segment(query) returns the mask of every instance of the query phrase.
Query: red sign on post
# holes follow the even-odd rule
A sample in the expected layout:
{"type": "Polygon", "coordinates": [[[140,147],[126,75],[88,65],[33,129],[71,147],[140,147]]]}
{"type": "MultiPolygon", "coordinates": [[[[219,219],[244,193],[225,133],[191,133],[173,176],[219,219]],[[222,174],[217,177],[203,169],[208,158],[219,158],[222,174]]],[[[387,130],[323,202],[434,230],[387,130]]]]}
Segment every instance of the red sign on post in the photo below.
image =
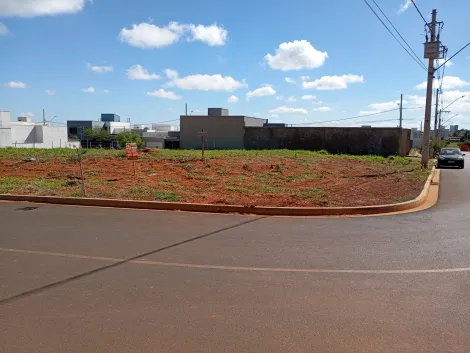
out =
{"type": "Polygon", "coordinates": [[[138,159],[138,155],[137,144],[135,143],[127,143],[126,146],[126,153],[127,159],[138,159]]]}
{"type": "Polygon", "coordinates": [[[136,175],[136,169],[135,160],[139,159],[138,158],[138,154],[137,145],[136,143],[126,143],[126,155],[128,160],[133,160],[134,178],[136,175]]]}

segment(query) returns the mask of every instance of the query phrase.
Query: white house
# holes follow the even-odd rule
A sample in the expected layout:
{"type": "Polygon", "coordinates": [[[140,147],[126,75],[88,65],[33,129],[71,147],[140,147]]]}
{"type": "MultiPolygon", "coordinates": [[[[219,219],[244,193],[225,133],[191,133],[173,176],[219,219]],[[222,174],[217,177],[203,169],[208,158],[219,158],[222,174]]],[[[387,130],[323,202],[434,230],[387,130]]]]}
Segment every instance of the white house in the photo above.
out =
{"type": "Polygon", "coordinates": [[[18,121],[11,121],[11,114],[7,111],[2,111],[0,114],[0,147],[35,148],[58,148],[63,147],[68,148],[79,147],[79,143],[75,141],[69,142],[67,135],[67,128],[64,126],[54,126],[49,124],[37,123],[32,122],[32,119],[28,117],[18,117],[18,121]]]}

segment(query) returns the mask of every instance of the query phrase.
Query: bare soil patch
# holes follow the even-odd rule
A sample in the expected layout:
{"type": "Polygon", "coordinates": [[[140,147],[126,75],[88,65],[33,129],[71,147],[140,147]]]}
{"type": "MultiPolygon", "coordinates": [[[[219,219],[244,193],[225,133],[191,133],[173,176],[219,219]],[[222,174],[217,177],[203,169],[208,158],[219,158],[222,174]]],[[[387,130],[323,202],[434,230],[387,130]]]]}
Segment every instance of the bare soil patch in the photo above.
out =
{"type": "MultiPolygon", "coordinates": [[[[137,161],[137,176],[134,177],[133,162],[125,159],[120,151],[91,151],[84,155],[83,166],[88,197],[187,202],[213,204],[226,204],[250,206],[297,206],[301,207],[326,206],[357,206],[395,203],[417,198],[430,171],[420,169],[418,160],[396,157],[386,158],[370,156],[340,156],[304,151],[208,151],[206,160],[201,160],[198,151],[172,151],[160,150],[144,155],[137,161]]],[[[82,197],[79,165],[74,157],[74,151],[52,152],[45,150],[35,150],[25,151],[12,150],[0,153],[0,193],[82,197]],[[35,156],[36,162],[23,161],[26,155],[35,156]]]]}

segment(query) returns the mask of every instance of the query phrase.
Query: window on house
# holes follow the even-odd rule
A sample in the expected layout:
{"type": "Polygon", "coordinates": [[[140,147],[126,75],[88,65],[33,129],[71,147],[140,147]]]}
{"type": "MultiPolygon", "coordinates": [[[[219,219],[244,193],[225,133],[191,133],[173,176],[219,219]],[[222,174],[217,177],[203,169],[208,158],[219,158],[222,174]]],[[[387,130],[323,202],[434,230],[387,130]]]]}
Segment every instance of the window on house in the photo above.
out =
{"type": "Polygon", "coordinates": [[[78,128],[76,127],[70,127],[69,130],[69,134],[73,135],[77,135],[78,133],[78,128]]]}

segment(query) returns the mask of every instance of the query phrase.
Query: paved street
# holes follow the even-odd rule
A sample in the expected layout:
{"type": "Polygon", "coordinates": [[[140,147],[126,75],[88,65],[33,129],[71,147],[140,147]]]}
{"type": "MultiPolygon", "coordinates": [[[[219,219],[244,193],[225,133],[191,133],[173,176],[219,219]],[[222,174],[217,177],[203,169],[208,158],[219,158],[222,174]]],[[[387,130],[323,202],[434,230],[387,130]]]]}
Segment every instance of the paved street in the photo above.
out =
{"type": "Polygon", "coordinates": [[[0,203],[0,329],[1,351],[10,353],[91,352],[133,352],[346,352],[350,353],[405,352],[470,352],[470,159],[467,155],[465,170],[442,170],[440,196],[437,206],[424,211],[400,215],[358,218],[293,218],[205,214],[7,203],[0,203]]]}

